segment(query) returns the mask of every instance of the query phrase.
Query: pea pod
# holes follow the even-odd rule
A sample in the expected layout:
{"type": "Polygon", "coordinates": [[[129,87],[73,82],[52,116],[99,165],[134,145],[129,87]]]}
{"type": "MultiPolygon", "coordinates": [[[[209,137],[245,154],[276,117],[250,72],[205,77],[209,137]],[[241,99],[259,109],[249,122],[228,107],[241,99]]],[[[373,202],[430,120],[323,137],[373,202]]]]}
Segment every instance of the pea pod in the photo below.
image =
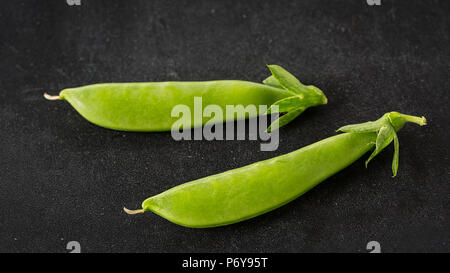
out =
{"type": "MultiPolygon", "coordinates": [[[[162,82],[140,83],[115,83],[97,84],[62,90],[58,96],[43,95],[50,100],[66,100],[85,118],[96,125],[115,130],[148,132],[157,131],[169,131],[178,118],[171,115],[172,109],[178,105],[185,105],[192,109],[194,108],[194,97],[201,97],[204,105],[217,105],[221,107],[222,111],[226,112],[226,105],[253,105],[257,106],[264,105],[268,108],[278,102],[288,98],[296,98],[291,100],[289,108],[280,109],[280,112],[290,114],[277,124],[277,128],[288,123],[307,108],[327,103],[327,99],[321,90],[314,86],[306,86],[301,83],[292,75],[281,67],[276,65],[269,65],[272,75],[261,84],[251,82],[235,80],[227,80],[196,82],[162,82]]],[[[238,113],[232,117],[225,116],[216,122],[223,122],[253,117],[256,113],[238,113]]],[[[191,118],[191,127],[203,126],[208,120],[191,118]]],[[[269,132],[274,128],[268,127],[269,132]]],[[[256,115],[265,114],[257,112],[256,115]]]]}
{"type": "Polygon", "coordinates": [[[384,115],[377,121],[341,127],[339,131],[347,132],[323,140],[287,154],[215,175],[210,176],[177,186],[143,201],[141,210],[133,210],[123,209],[130,214],[142,213],[146,211],[151,211],[179,225],[198,228],[215,227],[239,222],[273,210],[297,198],[327,178],[353,163],[364,154],[375,147],[374,152],[367,162],[375,156],[394,140],[395,150],[392,170],[395,177],[398,167],[398,141],[396,132],[402,128],[406,122],[412,122],[421,125],[426,125],[425,117],[420,118],[393,112],[384,115]]]}

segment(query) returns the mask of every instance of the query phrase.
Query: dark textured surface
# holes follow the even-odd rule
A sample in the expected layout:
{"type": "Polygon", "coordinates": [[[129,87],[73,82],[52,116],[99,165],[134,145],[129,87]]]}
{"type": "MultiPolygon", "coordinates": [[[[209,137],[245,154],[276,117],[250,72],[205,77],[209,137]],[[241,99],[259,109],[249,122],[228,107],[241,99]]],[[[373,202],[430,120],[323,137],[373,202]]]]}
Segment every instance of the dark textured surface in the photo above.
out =
{"type": "Polygon", "coordinates": [[[366,252],[367,241],[380,241],[383,252],[426,251],[449,251],[449,117],[449,21],[450,3],[446,1],[383,1],[379,7],[368,6],[365,0],[351,1],[81,1],[81,7],[70,7],[63,1],[11,1],[2,1],[0,12],[0,252],[64,252],[68,241],[80,241],[83,252],[329,252],[366,252]],[[328,106],[309,110],[281,131],[280,148],[274,152],[260,152],[257,141],[173,141],[169,133],[124,133],[99,128],[85,121],[67,103],[46,101],[41,97],[44,90],[54,94],[63,88],[100,82],[235,79],[261,81],[270,73],[264,64],[281,64],[304,82],[320,86],[329,98],[328,106]],[[342,125],[372,120],[391,110],[426,116],[430,126],[407,125],[400,133],[400,158],[399,177],[391,179],[392,148],[387,149],[365,169],[362,159],[326,181],[302,197],[275,211],[242,223],[214,229],[188,229],[173,224],[151,213],[132,217],[123,213],[122,207],[138,208],[143,199],[181,183],[289,152],[334,134],[334,130],[342,125]]]}

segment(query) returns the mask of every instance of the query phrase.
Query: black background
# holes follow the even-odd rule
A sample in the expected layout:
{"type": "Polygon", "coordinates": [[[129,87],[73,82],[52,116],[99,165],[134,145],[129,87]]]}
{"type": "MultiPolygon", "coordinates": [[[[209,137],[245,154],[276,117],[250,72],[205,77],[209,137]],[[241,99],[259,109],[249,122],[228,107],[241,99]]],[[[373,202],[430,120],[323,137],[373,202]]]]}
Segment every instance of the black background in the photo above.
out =
{"type": "Polygon", "coordinates": [[[105,1],[81,0],[81,6],[70,6],[64,1],[9,1],[0,3],[0,252],[67,252],[66,245],[68,241],[79,241],[83,252],[367,252],[366,243],[372,240],[380,242],[383,252],[434,252],[449,251],[449,148],[448,144],[449,40],[450,1],[381,1],[381,6],[369,6],[365,0],[343,1],[105,1]],[[65,102],[48,102],[41,97],[44,91],[56,95],[63,88],[102,82],[237,79],[259,82],[270,74],[265,64],[280,64],[303,82],[319,86],[329,98],[329,105],[308,110],[293,122],[280,130],[280,146],[276,152],[260,152],[258,141],[174,141],[169,133],[127,133],[103,129],[87,122],[65,102]],[[129,217],[121,207],[138,208],[144,198],[185,182],[286,153],[334,134],[334,130],[343,125],[377,119],[383,113],[394,110],[415,115],[426,115],[429,126],[407,125],[400,133],[400,164],[398,178],[391,179],[392,146],[385,150],[365,169],[362,159],[284,207],[245,222],[213,229],[190,229],[175,225],[151,213],[129,217]]]}

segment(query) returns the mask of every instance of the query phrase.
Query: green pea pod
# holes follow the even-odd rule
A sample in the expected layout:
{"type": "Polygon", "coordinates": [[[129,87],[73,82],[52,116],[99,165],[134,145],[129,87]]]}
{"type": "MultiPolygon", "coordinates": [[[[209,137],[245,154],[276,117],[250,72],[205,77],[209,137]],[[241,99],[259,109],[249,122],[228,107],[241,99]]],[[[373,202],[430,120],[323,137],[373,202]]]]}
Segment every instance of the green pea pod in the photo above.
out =
{"type": "MultiPolygon", "coordinates": [[[[396,112],[391,112],[386,114],[377,121],[379,128],[370,127],[368,131],[357,130],[361,125],[344,126],[340,129],[350,132],[330,137],[293,152],[287,154],[215,175],[210,176],[180,185],[145,200],[142,204],[143,209],[134,211],[123,209],[130,214],[141,213],[145,211],[151,211],[175,223],[183,226],[199,228],[222,226],[242,221],[262,214],[277,208],[297,198],[327,178],[353,163],[376,145],[377,153],[386,147],[393,132],[384,128],[390,125],[394,133],[402,128],[405,122],[412,122],[421,125],[426,125],[425,117],[420,118],[401,114],[396,112]]],[[[398,145],[397,143],[393,163],[393,171],[395,175],[398,167],[398,145]]],[[[392,139],[398,143],[397,136],[393,135],[392,139]]]]}
{"type": "Polygon", "coordinates": [[[264,104],[268,108],[279,101],[291,97],[295,97],[295,107],[289,109],[294,110],[300,107],[306,108],[327,103],[327,99],[321,90],[313,86],[304,86],[291,74],[279,66],[269,65],[270,70],[275,74],[269,81],[265,80],[264,84],[235,80],[227,80],[196,82],[163,82],[141,83],[115,83],[97,84],[74,88],[65,89],[60,92],[59,96],[51,96],[44,94],[45,98],[52,100],[66,100],[85,118],[96,125],[115,130],[148,132],[157,131],[170,131],[179,117],[171,114],[176,105],[187,105],[191,112],[191,128],[204,125],[209,120],[194,118],[194,97],[202,97],[202,106],[213,105],[218,105],[225,114],[227,105],[242,105],[246,107],[253,104],[257,109],[257,113],[239,113],[230,117],[224,114],[221,120],[214,120],[214,122],[224,122],[253,117],[264,113],[259,113],[259,106],[264,104]]]}

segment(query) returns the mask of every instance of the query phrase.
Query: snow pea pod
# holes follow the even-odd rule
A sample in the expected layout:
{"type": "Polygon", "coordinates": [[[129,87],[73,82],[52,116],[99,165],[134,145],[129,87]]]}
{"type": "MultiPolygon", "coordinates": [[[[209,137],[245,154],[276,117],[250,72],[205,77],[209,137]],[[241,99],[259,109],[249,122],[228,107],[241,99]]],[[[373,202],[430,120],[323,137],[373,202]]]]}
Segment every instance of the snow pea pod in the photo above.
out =
{"type": "MultiPolygon", "coordinates": [[[[186,105],[194,113],[194,97],[202,97],[202,105],[218,105],[225,114],[227,105],[253,105],[257,106],[257,113],[238,113],[231,117],[224,115],[222,120],[213,120],[216,123],[248,118],[263,114],[258,112],[260,105],[264,105],[268,108],[280,102],[284,102],[280,107],[279,113],[289,113],[277,123],[277,128],[290,122],[307,108],[327,103],[327,99],[321,90],[314,86],[306,86],[302,84],[292,75],[281,67],[276,65],[269,65],[272,76],[264,80],[263,84],[237,80],[227,80],[196,82],[162,82],[140,83],[110,83],[89,85],[81,87],[65,89],[57,96],[43,95],[50,100],[66,100],[86,119],[95,124],[106,128],[125,131],[139,131],[146,132],[171,130],[178,117],[172,115],[172,111],[176,105],[186,105]],[[292,98],[287,102],[282,100],[292,98]]],[[[192,115],[190,123],[192,127],[202,126],[208,121],[204,119],[195,119],[192,115]]],[[[269,126],[269,131],[275,128],[269,126]]]]}
{"type": "Polygon", "coordinates": [[[421,125],[426,125],[425,117],[417,117],[401,114],[397,112],[389,112],[376,121],[341,127],[339,131],[347,132],[323,140],[287,154],[215,175],[210,176],[180,185],[145,200],[140,210],[132,210],[124,209],[129,215],[151,211],[177,224],[188,227],[201,228],[221,226],[239,222],[259,215],[277,208],[297,198],[327,178],[353,163],[367,152],[374,148],[374,152],[366,163],[393,141],[395,146],[394,158],[392,168],[394,177],[397,173],[398,165],[398,141],[396,132],[401,129],[406,122],[412,122],[421,125]]]}

